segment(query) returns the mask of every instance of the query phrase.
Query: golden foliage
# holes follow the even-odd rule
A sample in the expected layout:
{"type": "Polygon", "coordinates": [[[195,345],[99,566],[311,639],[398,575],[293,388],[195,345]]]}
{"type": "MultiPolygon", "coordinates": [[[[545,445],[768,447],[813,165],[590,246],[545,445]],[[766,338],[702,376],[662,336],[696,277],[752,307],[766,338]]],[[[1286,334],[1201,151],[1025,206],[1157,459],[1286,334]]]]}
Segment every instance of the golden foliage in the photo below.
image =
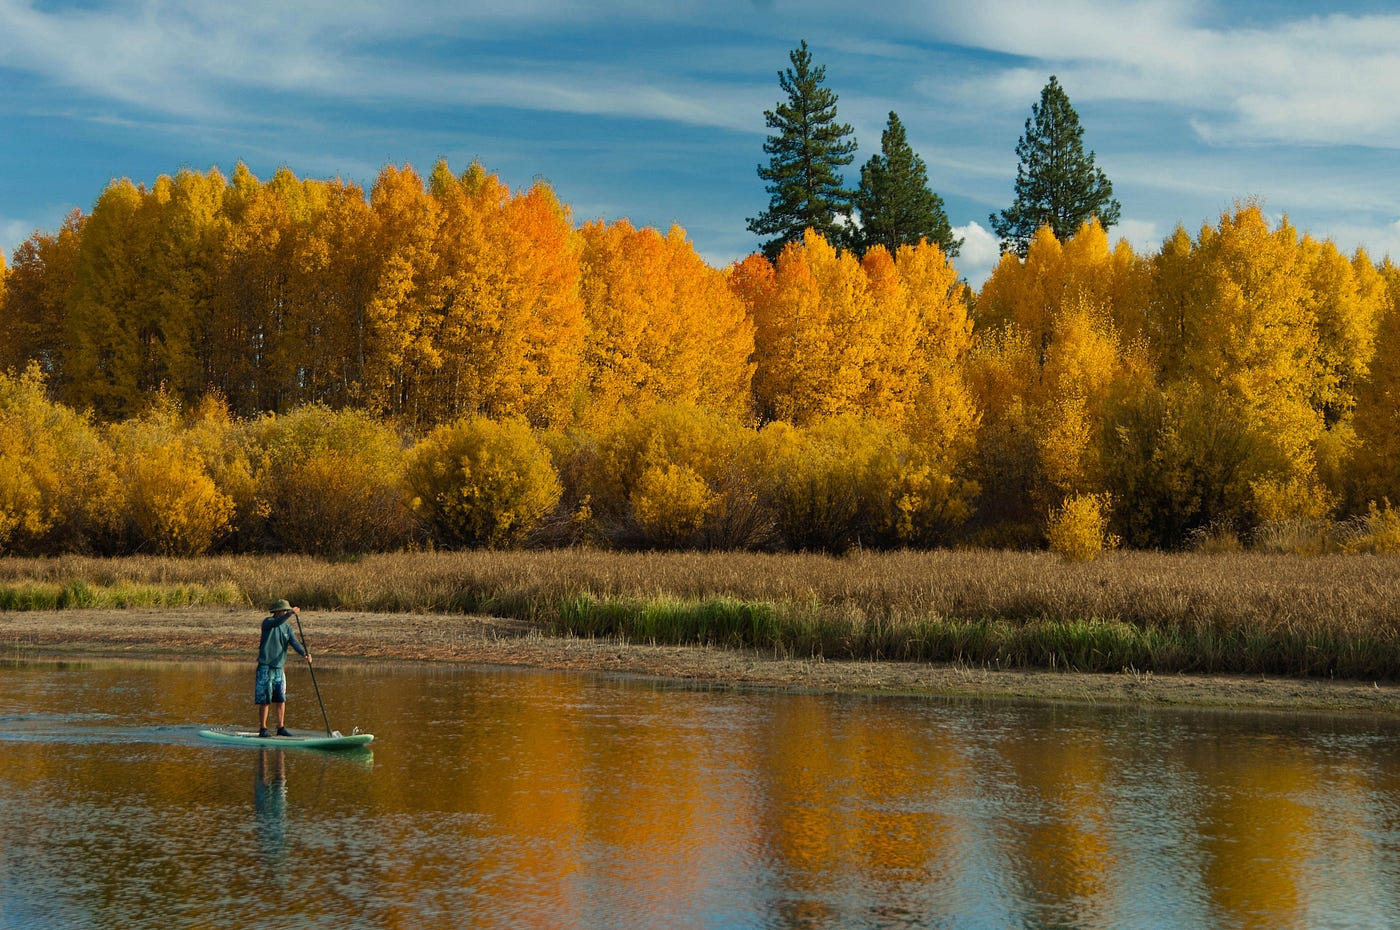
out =
{"type": "Polygon", "coordinates": [[[397,433],[360,410],[335,410],[312,404],[281,416],[270,415],[250,424],[250,452],[255,488],[254,512],[245,521],[245,530],[269,548],[334,555],[394,548],[407,540],[409,529],[408,502],[403,490],[404,451],[397,433]]]}
{"type": "Polygon", "coordinates": [[[0,552],[54,553],[83,550],[111,539],[121,507],[122,491],[114,475],[114,457],[88,418],[47,399],[44,378],[37,365],[31,365],[20,375],[0,372],[0,552]]]}
{"type": "Polygon", "coordinates": [[[433,370],[422,406],[429,422],[442,422],[459,416],[478,414],[497,419],[523,417],[536,426],[561,425],[572,415],[573,396],[581,371],[584,330],[578,251],[574,244],[568,211],[543,182],[515,196],[497,177],[476,164],[456,179],[442,166],[434,172],[430,189],[443,214],[431,271],[424,288],[432,350],[424,355],[433,370]]]}
{"type": "Polygon", "coordinates": [[[516,543],[542,521],[557,504],[563,491],[543,445],[523,420],[495,422],[477,416],[435,428],[410,451],[406,471],[407,486],[412,490],[414,509],[421,515],[434,542],[449,548],[481,546],[497,548],[516,543]]]}
{"type": "Polygon", "coordinates": [[[1050,550],[1072,561],[1093,561],[1103,550],[1116,548],[1120,540],[1108,531],[1112,500],[1110,494],[1099,494],[1076,494],[1069,497],[1057,508],[1051,512],[1047,528],[1047,537],[1050,550]]]}
{"type": "Polygon", "coordinates": [[[622,545],[666,546],[710,548],[749,544],[764,537],[763,520],[757,515],[753,457],[754,432],[740,420],[687,404],[657,404],[636,415],[621,416],[597,439],[597,453],[581,478],[602,536],[622,545]]]}
{"type": "Polygon", "coordinates": [[[590,422],[602,423],[624,410],[640,410],[657,402],[703,405],[725,414],[744,417],[748,414],[754,344],[752,324],[739,297],[728,286],[723,274],[704,264],[679,226],[665,236],[652,229],[637,230],[624,220],[610,225],[588,223],[580,231],[583,294],[587,331],[584,353],[583,383],[590,422]]]}

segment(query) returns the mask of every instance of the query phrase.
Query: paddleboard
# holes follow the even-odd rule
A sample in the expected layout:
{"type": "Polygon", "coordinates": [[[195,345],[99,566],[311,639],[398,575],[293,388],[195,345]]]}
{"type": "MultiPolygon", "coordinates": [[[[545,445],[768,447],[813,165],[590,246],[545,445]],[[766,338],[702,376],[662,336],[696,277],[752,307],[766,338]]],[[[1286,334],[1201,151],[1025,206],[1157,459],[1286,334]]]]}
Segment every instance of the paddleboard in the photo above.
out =
{"type": "Polygon", "coordinates": [[[303,748],[327,750],[341,750],[365,747],[374,740],[373,734],[357,733],[349,735],[302,735],[261,737],[254,731],[204,729],[199,731],[199,736],[220,743],[269,748],[303,748]]]}

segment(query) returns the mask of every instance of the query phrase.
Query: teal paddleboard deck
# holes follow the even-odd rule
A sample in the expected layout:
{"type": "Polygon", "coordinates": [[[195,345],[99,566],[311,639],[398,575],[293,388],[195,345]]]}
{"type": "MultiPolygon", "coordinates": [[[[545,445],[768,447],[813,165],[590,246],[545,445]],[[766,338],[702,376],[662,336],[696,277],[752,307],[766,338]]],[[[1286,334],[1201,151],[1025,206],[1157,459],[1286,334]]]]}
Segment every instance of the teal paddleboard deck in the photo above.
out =
{"type": "Polygon", "coordinates": [[[256,731],[224,730],[205,729],[199,731],[199,736],[220,743],[266,748],[302,748],[326,750],[343,750],[365,747],[374,740],[373,734],[359,733],[348,735],[311,736],[304,735],[260,737],[256,731]]]}

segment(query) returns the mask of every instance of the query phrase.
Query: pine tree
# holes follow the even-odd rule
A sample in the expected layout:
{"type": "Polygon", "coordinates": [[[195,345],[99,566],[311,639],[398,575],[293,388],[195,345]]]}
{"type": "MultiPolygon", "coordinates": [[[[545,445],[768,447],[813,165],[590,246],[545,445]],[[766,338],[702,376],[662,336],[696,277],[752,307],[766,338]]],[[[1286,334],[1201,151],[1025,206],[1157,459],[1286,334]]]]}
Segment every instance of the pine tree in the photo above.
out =
{"type": "Polygon", "coordinates": [[[1040,104],[1034,105],[1016,149],[1019,160],[1015,185],[1016,199],[1010,208],[990,216],[991,227],[1001,239],[1002,251],[1013,250],[1024,256],[1037,229],[1048,225],[1061,242],[1073,235],[1085,221],[1096,217],[1105,230],[1119,222],[1120,205],[1112,196],[1112,186],[1104,172],[1095,165],[1094,151],[1084,152],[1082,141],[1083,130],[1076,112],[1054,75],[1041,92],[1040,104]]]}
{"type": "Polygon", "coordinates": [[[764,144],[764,152],[771,156],[768,167],[758,166],[758,173],[771,197],[766,211],[748,221],[747,228],[755,234],[772,237],[763,244],[763,252],[773,260],[789,242],[801,242],[805,229],[812,228],[834,243],[845,240],[852,208],[850,191],[844,189],[841,168],[852,163],[856,146],[850,125],[835,122],[837,95],[824,86],[825,67],[813,67],[805,39],[789,56],[792,66],[779,73],[780,88],[788,94],[788,101],[765,113],[767,127],[776,131],[764,144]]]}
{"type": "Polygon", "coordinates": [[[885,246],[892,256],[901,245],[915,245],[922,239],[936,245],[950,258],[957,255],[963,240],[954,236],[941,198],[929,189],[925,163],[908,144],[905,129],[895,112],[891,111],[882,138],[881,153],[871,157],[861,169],[861,180],[853,202],[861,217],[861,228],[858,235],[863,250],[878,244],[885,246]]]}

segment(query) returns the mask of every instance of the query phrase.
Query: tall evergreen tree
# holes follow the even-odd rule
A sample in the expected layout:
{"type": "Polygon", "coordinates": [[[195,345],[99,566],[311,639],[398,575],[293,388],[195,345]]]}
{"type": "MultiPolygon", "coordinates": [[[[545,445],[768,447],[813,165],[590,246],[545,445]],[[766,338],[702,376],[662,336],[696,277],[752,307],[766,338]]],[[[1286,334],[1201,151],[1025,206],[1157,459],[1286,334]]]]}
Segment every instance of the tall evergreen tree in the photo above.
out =
{"type": "Polygon", "coordinates": [[[748,220],[747,229],[759,235],[772,237],[761,246],[768,257],[774,260],[788,242],[801,241],[806,228],[814,229],[836,244],[845,240],[852,208],[851,192],[844,188],[841,168],[852,163],[856,146],[850,125],[836,122],[837,95],[824,86],[825,67],[814,67],[805,40],[790,55],[791,67],[779,73],[779,83],[789,100],[764,113],[767,127],[775,131],[762,146],[771,159],[768,166],[759,165],[758,173],[770,195],[769,207],[758,216],[748,220]]]}
{"type": "Polygon", "coordinates": [[[1095,216],[1106,230],[1119,221],[1120,205],[1113,197],[1112,185],[1102,170],[1096,166],[1094,152],[1085,153],[1082,142],[1083,131],[1076,112],[1055,76],[1051,76],[1025,125],[1025,131],[1017,146],[1018,164],[1014,203],[1007,209],[989,216],[992,228],[1000,238],[1003,251],[1013,250],[1024,257],[1037,228],[1048,225],[1061,242],[1074,235],[1084,222],[1095,216]]]}
{"type": "Polygon", "coordinates": [[[901,245],[915,245],[922,239],[936,245],[949,257],[956,256],[963,241],[954,236],[941,198],[929,189],[925,163],[908,144],[905,128],[895,112],[891,111],[882,138],[881,153],[870,158],[861,169],[861,180],[853,202],[860,215],[861,227],[857,235],[862,250],[883,244],[893,255],[901,245]]]}

